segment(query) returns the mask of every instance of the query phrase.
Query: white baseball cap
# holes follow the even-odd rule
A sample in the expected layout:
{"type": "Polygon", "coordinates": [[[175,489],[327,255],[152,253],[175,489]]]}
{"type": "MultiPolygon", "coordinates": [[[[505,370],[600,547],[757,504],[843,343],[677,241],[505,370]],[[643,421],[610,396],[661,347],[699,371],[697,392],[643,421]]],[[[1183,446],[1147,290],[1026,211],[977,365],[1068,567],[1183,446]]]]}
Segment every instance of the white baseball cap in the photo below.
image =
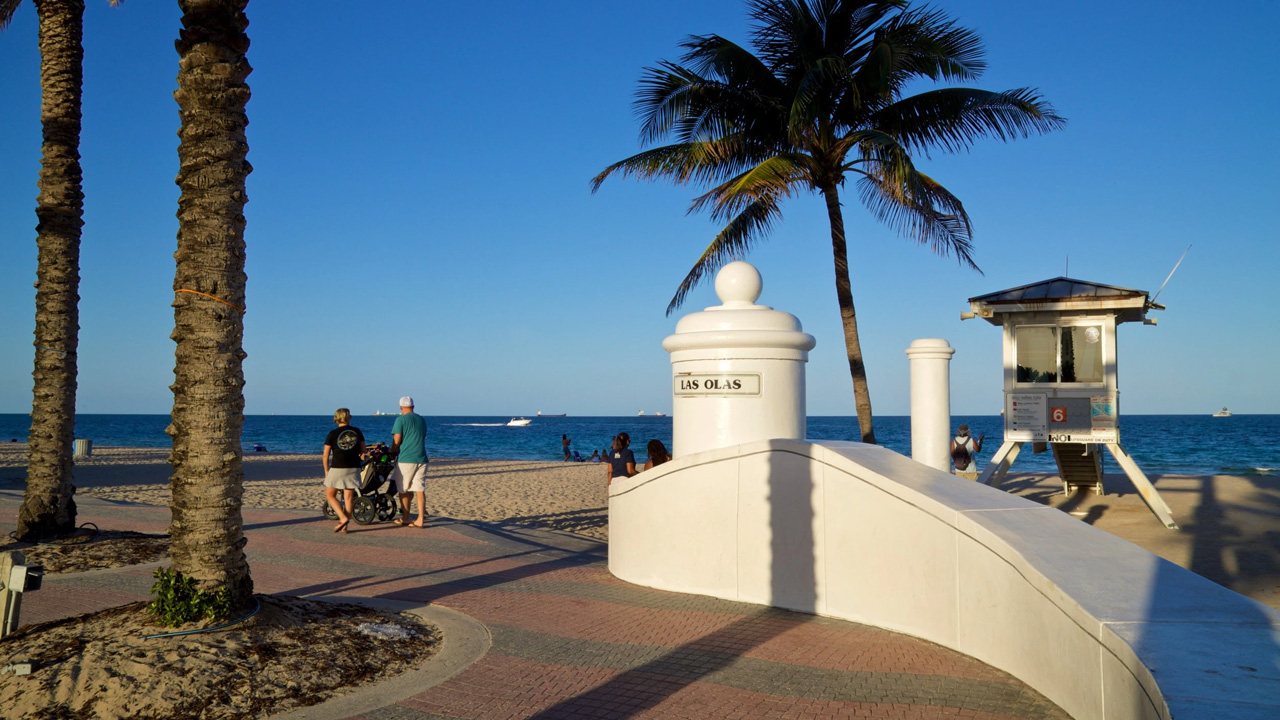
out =
{"type": "Polygon", "coordinates": [[[401,407],[409,407],[411,408],[415,406],[412,396],[404,396],[400,398],[399,405],[401,407]]]}

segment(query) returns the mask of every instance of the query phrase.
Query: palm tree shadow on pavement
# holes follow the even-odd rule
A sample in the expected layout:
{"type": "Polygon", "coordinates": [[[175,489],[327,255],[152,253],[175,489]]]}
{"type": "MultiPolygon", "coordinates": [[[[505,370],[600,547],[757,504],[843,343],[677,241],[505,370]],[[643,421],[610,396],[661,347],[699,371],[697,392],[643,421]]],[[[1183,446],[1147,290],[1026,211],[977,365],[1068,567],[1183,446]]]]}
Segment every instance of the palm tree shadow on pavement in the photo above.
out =
{"type": "Polygon", "coordinates": [[[718,674],[728,670],[737,663],[751,650],[813,618],[787,611],[764,608],[681,646],[668,650],[636,667],[627,670],[610,680],[586,692],[566,699],[531,716],[529,720],[544,720],[583,717],[629,718],[655,707],[695,682],[715,679],[718,674]]]}
{"type": "MultiPolygon", "coordinates": [[[[566,700],[532,717],[546,720],[587,715],[606,707],[612,708],[607,717],[628,718],[657,705],[696,681],[711,679],[741,662],[747,653],[789,630],[817,619],[813,615],[764,606],[737,621],[662,654],[588,692],[566,700]]],[[[766,466],[768,493],[763,511],[768,513],[770,603],[801,609],[809,613],[816,612],[817,592],[813,526],[814,479],[808,459],[774,453],[766,466]]],[[[749,555],[755,548],[739,546],[738,552],[749,555]]],[[[748,666],[736,675],[756,676],[748,666]]],[[[765,677],[756,677],[761,684],[769,683],[765,677]]]]}
{"type": "Polygon", "coordinates": [[[565,549],[496,525],[474,521],[451,521],[472,531],[493,536],[514,551],[445,567],[435,568],[406,575],[364,576],[296,588],[283,592],[305,596],[313,594],[352,594],[357,591],[413,580],[429,581],[443,575],[449,576],[441,581],[406,589],[390,591],[373,596],[382,599],[419,603],[431,603],[456,594],[486,589],[535,577],[549,572],[599,563],[605,551],[605,545],[588,541],[585,549],[565,549]],[[451,575],[496,562],[508,562],[520,557],[551,556],[544,560],[497,571],[457,577],[451,575]]]}
{"type": "Polygon", "coordinates": [[[569,532],[580,532],[584,530],[607,527],[608,523],[608,507],[600,507],[561,512],[509,517],[503,522],[509,524],[551,528],[557,530],[569,532]]]}

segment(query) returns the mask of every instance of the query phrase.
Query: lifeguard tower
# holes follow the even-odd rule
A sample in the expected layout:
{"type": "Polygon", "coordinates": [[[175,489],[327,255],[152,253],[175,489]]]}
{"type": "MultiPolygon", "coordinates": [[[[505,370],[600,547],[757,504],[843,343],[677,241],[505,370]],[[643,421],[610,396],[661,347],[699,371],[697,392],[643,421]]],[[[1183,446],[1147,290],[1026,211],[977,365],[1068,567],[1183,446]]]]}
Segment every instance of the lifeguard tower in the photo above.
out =
{"type": "Polygon", "coordinates": [[[1051,448],[1068,495],[1084,486],[1105,495],[1100,448],[1106,447],[1133,483],[1150,509],[1168,528],[1177,529],[1169,509],[1149,480],[1119,443],[1116,327],[1125,321],[1156,325],[1155,319],[1147,319],[1147,311],[1165,309],[1148,298],[1148,292],[1060,277],[968,299],[972,312],[962,313],[962,319],[981,318],[1003,329],[1004,405],[1004,442],[978,479],[988,485],[1001,482],[1025,442],[1033,442],[1036,453],[1051,448]]]}

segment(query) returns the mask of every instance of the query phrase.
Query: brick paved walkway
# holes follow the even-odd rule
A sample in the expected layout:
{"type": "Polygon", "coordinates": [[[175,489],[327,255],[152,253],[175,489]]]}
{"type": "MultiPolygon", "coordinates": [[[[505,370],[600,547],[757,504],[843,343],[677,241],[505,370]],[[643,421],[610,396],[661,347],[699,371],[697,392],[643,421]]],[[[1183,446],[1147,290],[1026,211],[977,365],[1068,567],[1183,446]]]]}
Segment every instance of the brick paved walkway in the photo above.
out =
{"type": "MultiPolygon", "coordinates": [[[[316,512],[246,510],[248,550],[256,591],[317,597],[374,598],[444,606],[473,617],[489,628],[494,644],[483,658],[447,681],[400,702],[363,712],[367,720],[437,720],[529,718],[920,718],[1066,718],[1060,709],[1009,675],[937,645],[868,626],[739,603],[652,590],[624,583],[607,573],[605,545],[573,536],[511,527],[438,520],[425,531],[380,524],[358,527],[346,536],[335,535],[316,512]]],[[[24,600],[23,624],[95,610],[147,597],[151,580],[149,567],[48,577],[43,589],[24,600]]],[[[165,532],[168,508],[115,505],[86,498],[79,518],[109,529],[165,532]]],[[[0,496],[0,517],[15,518],[17,502],[8,492],[0,496]]]]}

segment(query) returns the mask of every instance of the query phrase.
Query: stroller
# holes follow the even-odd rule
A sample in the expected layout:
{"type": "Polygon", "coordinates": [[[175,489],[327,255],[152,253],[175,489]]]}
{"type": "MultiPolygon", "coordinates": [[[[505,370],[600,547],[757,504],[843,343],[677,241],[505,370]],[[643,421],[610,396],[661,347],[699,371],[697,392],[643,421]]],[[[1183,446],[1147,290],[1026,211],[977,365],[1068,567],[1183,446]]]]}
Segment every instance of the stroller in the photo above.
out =
{"type": "MultiPolygon", "coordinates": [[[[395,467],[390,448],[384,443],[380,442],[367,448],[365,454],[366,460],[362,466],[361,475],[362,486],[356,490],[352,508],[352,516],[357,524],[367,525],[376,520],[384,522],[392,520],[397,512],[397,488],[392,476],[395,467]]],[[[331,520],[337,520],[337,515],[326,501],[322,506],[325,517],[331,520]]]]}

